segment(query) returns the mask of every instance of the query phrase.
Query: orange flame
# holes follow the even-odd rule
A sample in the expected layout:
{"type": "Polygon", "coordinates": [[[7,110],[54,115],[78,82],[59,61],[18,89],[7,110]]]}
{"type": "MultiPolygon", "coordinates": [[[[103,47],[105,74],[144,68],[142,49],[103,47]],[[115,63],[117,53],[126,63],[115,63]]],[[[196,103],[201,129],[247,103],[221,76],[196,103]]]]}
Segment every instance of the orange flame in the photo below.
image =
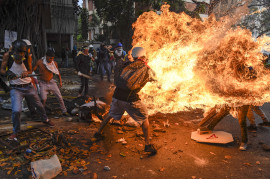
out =
{"type": "Polygon", "coordinates": [[[133,47],[140,46],[147,50],[148,64],[156,73],[158,82],[154,83],[148,83],[142,90],[140,95],[149,108],[151,114],[158,112],[168,113],[172,113],[191,108],[201,108],[205,109],[218,104],[227,104],[231,106],[239,106],[245,104],[254,104],[258,105],[270,101],[269,78],[269,72],[264,67],[262,62],[265,58],[261,52],[264,45],[270,42],[270,38],[264,37],[259,39],[255,42],[250,31],[238,27],[233,29],[231,25],[241,17],[232,20],[226,16],[218,22],[213,15],[203,22],[197,19],[194,19],[184,13],[179,14],[169,11],[169,5],[165,4],[161,9],[163,14],[159,15],[154,12],[147,12],[141,15],[133,25],[134,30],[133,43],[133,47]],[[250,65],[255,70],[257,78],[254,78],[250,72],[250,65]]]}
{"type": "Polygon", "coordinates": [[[85,103],[88,103],[92,101],[93,100],[90,96],[86,101],[85,99],[85,103]]]}

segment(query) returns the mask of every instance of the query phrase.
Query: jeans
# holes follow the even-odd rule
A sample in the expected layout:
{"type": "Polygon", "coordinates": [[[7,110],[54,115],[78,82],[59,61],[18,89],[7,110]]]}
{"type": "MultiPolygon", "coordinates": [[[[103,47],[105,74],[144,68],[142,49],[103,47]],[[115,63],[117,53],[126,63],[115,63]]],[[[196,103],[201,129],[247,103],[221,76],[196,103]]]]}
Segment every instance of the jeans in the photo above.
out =
{"type": "Polygon", "coordinates": [[[105,76],[105,70],[108,78],[108,81],[110,81],[111,69],[111,63],[109,62],[101,62],[100,65],[101,75],[101,79],[103,79],[104,74],[105,76]]]}
{"type": "Polygon", "coordinates": [[[50,90],[56,97],[60,105],[61,110],[63,113],[67,112],[67,110],[64,103],[61,93],[54,79],[53,79],[48,82],[47,82],[40,80],[39,84],[40,86],[40,88],[41,98],[43,102],[46,102],[47,98],[47,95],[50,90]]]}
{"type": "Polygon", "coordinates": [[[81,84],[79,92],[79,94],[82,94],[82,92],[84,96],[87,95],[88,95],[88,83],[89,79],[84,77],[80,77],[81,79],[81,84]]]}
{"type": "Polygon", "coordinates": [[[14,134],[18,133],[20,130],[21,119],[20,114],[22,110],[22,102],[24,97],[26,97],[30,102],[32,104],[36,107],[38,112],[40,115],[42,120],[45,121],[48,119],[44,108],[38,96],[37,92],[33,86],[31,85],[24,87],[12,87],[10,93],[12,105],[12,114],[13,130],[14,134]]]}

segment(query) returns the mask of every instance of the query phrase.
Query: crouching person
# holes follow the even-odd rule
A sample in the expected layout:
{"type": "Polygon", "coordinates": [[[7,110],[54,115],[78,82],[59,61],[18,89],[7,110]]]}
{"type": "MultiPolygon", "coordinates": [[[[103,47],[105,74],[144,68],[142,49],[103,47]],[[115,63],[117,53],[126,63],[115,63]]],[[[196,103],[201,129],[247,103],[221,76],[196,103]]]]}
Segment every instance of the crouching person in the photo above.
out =
{"type": "Polygon", "coordinates": [[[9,81],[11,89],[10,93],[12,105],[12,114],[13,130],[13,134],[7,139],[17,141],[17,135],[20,130],[21,119],[20,115],[22,108],[22,102],[24,97],[27,97],[31,102],[37,109],[44,123],[50,126],[54,126],[54,123],[48,119],[47,115],[39,98],[37,92],[31,83],[31,78],[26,76],[32,73],[31,65],[29,64],[32,62],[25,61],[25,57],[27,46],[25,42],[21,40],[17,40],[12,43],[12,48],[11,52],[8,52],[4,55],[3,60],[1,67],[1,74],[6,75],[9,81]]]}
{"type": "Polygon", "coordinates": [[[132,56],[134,60],[133,62],[130,61],[123,65],[122,71],[116,79],[115,86],[116,84],[116,88],[113,95],[112,102],[110,108],[109,114],[103,121],[98,131],[94,136],[97,138],[101,136],[102,131],[105,126],[112,118],[116,120],[120,120],[125,111],[136,121],[141,125],[144,134],[145,142],[145,147],[144,152],[150,152],[152,156],[157,152],[154,146],[150,144],[149,133],[149,125],[147,108],[142,102],[139,97],[138,93],[145,85],[149,81],[153,80],[153,72],[150,68],[145,62],[146,58],[145,57],[146,53],[144,49],[140,47],[135,47],[132,51],[132,56]]]}
{"type": "Polygon", "coordinates": [[[46,56],[39,60],[37,62],[33,69],[34,72],[38,69],[40,74],[41,74],[39,83],[40,87],[40,91],[42,102],[45,108],[45,106],[48,92],[51,91],[55,95],[59,102],[63,117],[64,116],[69,116],[66,108],[60,91],[57,85],[55,80],[53,79],[54,75],[58,76],[59,80],[59,85],[61,89],[62,85],[62,81],[60,73],[58,69],[57,63],[54,60],[55,53],[52,49],[48,49],[46,53],[46,56]]]}

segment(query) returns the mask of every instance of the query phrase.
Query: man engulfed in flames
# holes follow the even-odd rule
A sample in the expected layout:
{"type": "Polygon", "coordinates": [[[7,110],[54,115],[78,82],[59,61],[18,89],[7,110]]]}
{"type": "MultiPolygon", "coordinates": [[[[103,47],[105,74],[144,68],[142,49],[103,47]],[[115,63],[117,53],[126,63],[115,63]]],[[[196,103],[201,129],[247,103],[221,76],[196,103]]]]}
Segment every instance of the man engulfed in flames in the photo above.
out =
{"type": "MultiPolygon", "coordinates": [[[[239,107],[239,119],[242,130],[242,134],[246,134],[246,113],[249,105],[261,105],[266,102],[270,102],[269,76],[269,70],[266,70],[262,62],[266,57],[261,53],[262,48],[269,49],[270,38],[265,36],[254,41],[249,30],[238,27],[231,28],[240,18],[231,18],[225,17],[217,21],[214,16],[210,16],[207,20],[203,21],[198,19],[194,19],[183,13],[179,14],[169,11],[169,5],[165,4],[161,8],[163,14],[159,15],[154,12],[147,12],[141,15],[133,25],[134,30],[133,42],[132,46],[140,46],[146,49],[149,60],[148,64],[156,73],[158,82],[147,84],[141,92],[141,96],[148,107],[151,115],[158,112],[167,113],[172,113],[191,108],[201,108],[206,110],[217,105],[225,107],[239,107]]],[[[243,138],[242,142],[246,144],[248,138],[243,138]]]]}

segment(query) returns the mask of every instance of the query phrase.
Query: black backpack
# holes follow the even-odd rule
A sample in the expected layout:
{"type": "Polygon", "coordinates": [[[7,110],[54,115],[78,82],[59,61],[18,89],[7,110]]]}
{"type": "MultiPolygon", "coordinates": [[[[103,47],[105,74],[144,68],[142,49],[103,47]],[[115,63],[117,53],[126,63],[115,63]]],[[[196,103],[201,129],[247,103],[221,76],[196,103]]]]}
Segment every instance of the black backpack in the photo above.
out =
{"type": "Polygon", "coordinates": [[[150,68],[144,62],[140,60],[136,60],[138,61],[135,61],[123,68],[123,69],[120,75],[116,80],[116,85],[118,88],[131,90],[140,89],[149,81],[149,74],[148,72],[150,68]]]}

